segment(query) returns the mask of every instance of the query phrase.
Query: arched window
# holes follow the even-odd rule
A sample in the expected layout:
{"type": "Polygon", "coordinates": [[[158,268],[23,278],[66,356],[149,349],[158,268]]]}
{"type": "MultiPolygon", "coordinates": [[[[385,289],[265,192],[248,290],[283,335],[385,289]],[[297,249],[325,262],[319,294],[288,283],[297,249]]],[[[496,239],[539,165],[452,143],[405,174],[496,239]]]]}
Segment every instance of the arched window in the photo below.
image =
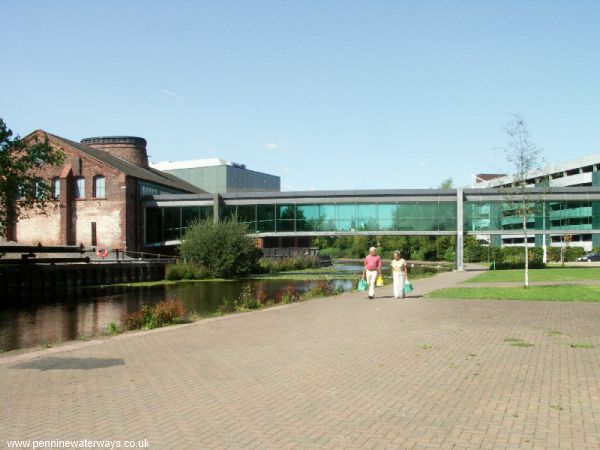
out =
{"type": "Polygon", "coordinates": [[[74,180],[74,198],[85,198],[85,178],[83,177],[76,177],[74,180]]]}
{"type": "Polygon", "coordinates": [[[52,180],[52,187],[53,197],[56,198],[60,198],[60,178],[58,177],[54,177],[52,180]]]}
{"type": "Polygon", "coordinates": [[[93,186],[93,197],[96,198],[105,198],[105,177],[101,175],[98,175],[94,177],[93,186]]]}

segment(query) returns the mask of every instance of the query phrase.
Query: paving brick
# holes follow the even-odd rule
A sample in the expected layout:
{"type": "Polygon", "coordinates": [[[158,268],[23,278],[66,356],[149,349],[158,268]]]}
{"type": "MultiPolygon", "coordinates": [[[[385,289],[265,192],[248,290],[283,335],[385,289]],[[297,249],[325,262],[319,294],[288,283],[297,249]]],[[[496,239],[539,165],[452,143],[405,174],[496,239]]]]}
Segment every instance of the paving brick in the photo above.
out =
{"type": "Polygon", "coordinates": [[[432,279],[416,281],[414,295],[404,301],[394,301],[388,288],[381,288],[375,301],[366,301],[358,292],[252,313],[200,321],[192,325],[118,336],[98,343],[84,343],[64,351],[58,348],[13,357],[9,354],[0,356],[0,449],[7,439],[149,439],[153,449],[219,448],[599,448],[600,431],[600,304],[580,303],[424,300],[422,293],[469,279],[473,272],[442,274],[432,279]],[[536,344],[530,348],[511,347],[504,338],[517,337],[536,344]],[[569,342],[587,342],[597,346],[591,349],[573,349],[569,342]],[[99,364],[109,360],[123,360],[121,365],[99,364]],[[549,329],[563,332],[559,337],[547,335],[549,329]]]}

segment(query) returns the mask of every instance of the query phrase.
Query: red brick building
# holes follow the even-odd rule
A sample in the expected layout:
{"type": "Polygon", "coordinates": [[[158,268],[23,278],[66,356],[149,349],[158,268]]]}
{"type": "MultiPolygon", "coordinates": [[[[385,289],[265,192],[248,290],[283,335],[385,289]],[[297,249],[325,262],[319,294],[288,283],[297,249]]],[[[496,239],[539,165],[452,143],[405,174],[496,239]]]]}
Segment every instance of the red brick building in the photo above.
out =
{"type": "Polygon", "coordinates": [[[50,144],[61,149],[66,156],[62,167],[47,167],[40,175],[51,185],[58,203],[56,208],[48,208],[45,215],[30,211],[13,226],[8,239],[25,244],[62,245],[80,245],[111,249],[125,249],[139,252],[143,247],[143,211],[141,199],[144,195],[164,193],[203,193],[200,189],[174,176],[149,167],[145,139],[137,137],[104,137],[84,139],[79,143],[38,130],[26,136],[25,140],[48,136],[50,144]]]}

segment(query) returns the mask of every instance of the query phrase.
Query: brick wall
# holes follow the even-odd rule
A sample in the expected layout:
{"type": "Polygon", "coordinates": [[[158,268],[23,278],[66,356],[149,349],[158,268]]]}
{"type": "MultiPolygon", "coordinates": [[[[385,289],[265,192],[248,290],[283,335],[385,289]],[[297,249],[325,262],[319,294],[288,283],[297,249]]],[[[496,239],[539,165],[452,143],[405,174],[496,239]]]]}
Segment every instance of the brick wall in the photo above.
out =
{"type": "MultiPolygon", "coordinates": [[[[26,244],[35,244],[39,242],[48,245],[72,245],[82,243],[86,246],[92,246],[92,223],[95,222],[96,238],[96,248],[124,248],[128,245],[127,232],[128,228],[137,229],[134,222],[128,227],[128,213],[126,207],[126,191],[132,189],[128,196],[135,195],[135,180],[127,177],[113,167],[106,165],[67,145],[59,145],[65,153],[65,163],[60,167],[47,167],[39,173],[50,184],[53,178],[60,177],[61,181],[60,204],[58,208],[48,210],[46,215],[37,215],[32,211],[28,213],[29,218],[20,219],[16,226],[16,241],[26,244]],[[105,176],[105,198],[94,197],[93,180],[96,175],[105,176]],[[74,198],[74,185],[76,177],[82,176],[85,180],[85,196],[78,199],[74,198]]],[[[51,137],[51,143],[58,145],[51,137]]],[[[130,240],[134,246],[136,240],[130,240]]]]}

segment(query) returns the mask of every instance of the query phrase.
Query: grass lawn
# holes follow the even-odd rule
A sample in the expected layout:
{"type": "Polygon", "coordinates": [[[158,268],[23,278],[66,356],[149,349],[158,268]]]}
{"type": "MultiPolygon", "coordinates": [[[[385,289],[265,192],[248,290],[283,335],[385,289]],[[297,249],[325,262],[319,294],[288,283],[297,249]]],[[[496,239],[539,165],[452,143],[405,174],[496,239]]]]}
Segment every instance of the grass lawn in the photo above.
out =
{"type": "MultiPolygon", "coordinates": [[[[566,281],[589,280],[600,279],[600,267],[583,268],[579,267],[568,267],[562,268],[529,269],[529,281],[566,281]]],[[[524,280],[524,269],[518,269],[516,270],[504,270],[488,271],[466,281],[467,283],[478,282],[519,282],[524,280]]]]}
{"type": "Polygon", "coordinates": [[[522,300],[529,301],[556,301],[569,302],[573,301],[586,302],[600,302],[600,286],[583,286],[531,286],[527,288],[521,287],[496,287],[450,288],[438,290],[425,295],[428,298],[468,299],[522,300]]]}

